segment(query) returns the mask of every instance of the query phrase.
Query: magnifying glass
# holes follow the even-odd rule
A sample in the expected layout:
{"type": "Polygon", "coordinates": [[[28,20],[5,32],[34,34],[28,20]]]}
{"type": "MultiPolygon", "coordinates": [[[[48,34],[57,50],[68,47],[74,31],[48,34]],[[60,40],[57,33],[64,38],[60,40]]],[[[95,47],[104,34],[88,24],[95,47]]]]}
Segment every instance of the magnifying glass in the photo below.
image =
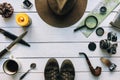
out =
{"type": "Polygon", "coordinates": [[[93,29],[97,27],[98,23],[98,19],[94,16],[88,16],[85,20],[85,21],[84,25],[75,29],[74,30],[75,33],[77,31],[84,27],[87,27],[89,29],[93,29]]]}

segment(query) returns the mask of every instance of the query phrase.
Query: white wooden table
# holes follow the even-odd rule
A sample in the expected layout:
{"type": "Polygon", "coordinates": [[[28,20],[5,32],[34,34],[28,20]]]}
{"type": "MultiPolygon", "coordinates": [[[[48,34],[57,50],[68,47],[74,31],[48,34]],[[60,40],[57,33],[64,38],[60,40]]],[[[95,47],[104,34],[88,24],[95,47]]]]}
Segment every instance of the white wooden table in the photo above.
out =
{"type": "MultiPolygon", "coordinates": [[[[81,32],[73,33],[73,31],[80,22],[80,21],[73,26],[66,28],[58,28],[52,27],[44,22],[39,16],[36,10],[35,5],[35,1],[33,0],[29,0],[33,3],[33,7],[30,10],[24,9],[21,6],[23,0],[0,0],[0,3],[5,2],[11,3],[14,8],[15,11],[13,15],[10,19],[3,19],[0,15],[0,28],[2,28],[8,31],[17,35],[20,35],[24,31],[22,27],[18,26],[15,21],[15,15],[20,12],[24,12],[28,14],[31,18],[32,20],[32,24],[28,29],[28,34],[23,38],[27,41],[28,41],[31,46],[32,47],[27,47],[23,45],[19,44],[15,45],[11,50],[11,52],[7,54],[1,59],[0,60],[0,80],[19,80],[19,77],[29,69],[29,65],[32,63],[36,63],[37,64],[37,68],[36,69],[31,71],[24,79],[25,80],[44,80],[44,70],[46,63],[47,62],[49,58],[54,57],[58,60],[60,67],[62,62],[66,59],[70,59],[73,63],[75,68],[76,73],[75,80],[120,80],[120,52],[119,54],[120,48],[118,44],[117,52],[116,54],[111,56],[110,60],[116,64],[117,64],[117,68],[114,72],[110,72],[106,66],[101,63],[100,58],[101,57],[109,57],[108,53],[103,53],[99,47],[99,41],[107,38],[107,33],[111,31],[113,31],[117,33],[118,37],[118,41],[120,42],[120,31],[114,29],[110,26],[109,22],[113,20],[115,15],[116,15],[118,10],[120,9],[120,5],[107,17],[99,27],[103,27],[105,31],[105,33],[102,37],[98,37],[93,31],[92,35],[88,38],[86,38],[81,32]],[[16,75],[12,76],[10,76],[4,73],[3,70],[2,66],[4,61],[9,58],[10,55],[12,55],[20,61],[21,65],[21,67],[19,71],[16,75]],[[84,57],[77,54],[80,52],[85,52],[88,56],[91,62],[94,67],[99,66],[103,67],[102,68],[102,73],[99,77],[95,77],[91,74],[85,59],[84,57]],[[88,49],[88,45],[90,41],[95,41],[97,45],[97,49],[93,52],[89,50],[88,49]]],[[[83,17],[89,13],[97,4],[101,0],[88,0],[87,8],[85,13],[83,17]]],[[[5,37],[1,34],[0,35],[0,50],[4,49],[4,48],[12,42],[11,40],[5,37]]]]}

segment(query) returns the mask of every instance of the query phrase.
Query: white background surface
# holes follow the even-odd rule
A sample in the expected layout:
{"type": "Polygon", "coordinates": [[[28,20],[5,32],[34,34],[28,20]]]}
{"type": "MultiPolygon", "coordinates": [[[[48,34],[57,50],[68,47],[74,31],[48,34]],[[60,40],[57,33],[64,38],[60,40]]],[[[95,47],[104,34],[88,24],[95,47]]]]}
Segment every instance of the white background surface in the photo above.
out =
{"type": "MultiPolygon", "coordinates": [[[[114,18],[118,11],[120,7],[120,4],[103,22],[99,27],[103,27],[105,31],[105,33],[102,37],[98,37],[95,33],[95,30],[89,38],[86,38],[80,31],[76,33],[73,33],[73,31],[80,22],[80,21],[74,25],[70,27],[66,28],[58,28],[52,27],[44,22],[39,16],[36,10],[34,0],[29,0],[33,3],[33,7],[30,10],[24,9],[21,7],[23,0],[0,0],[0,3],[5,2],[11,3],[14,8],[15,11],[13,15],[10,19],[3,19],[0,15],[0,28],[2,28],[8,31],[17,35],[20,35],[24,31],[22,27],[18,26],[15,21],[15,15],[20,12],[25,12],[30,16],[32,20],[32,24],[28,29],[28,34],[23,38],[27,41],[28,41],[31,46],[32,47],[27,47],[23,45],[19,44],[15,45],[11,50],[9,55],[9,53],[5,55],[1,60],[0,58],[0,80],[19,80],[20,76],[29,69],[29,65],[32,63],[36,63],[37,64],[37,68],[36,69],[31,71],[24,79],[25,80],[44,80],[44,68],[49,58],[54,57],[56,58],[60,67],[64,59],[69,59],[73,62],[75,69],[76,73],[75,80],[120,80],[120,52],[119,54],[120,48],[118,44],[117,52],[116,54],[111,56],[111,57],[106,53],[102,52],[100,48],[99,47],[99,41],[108,37],[106,36],[108,32],[113,31],[117,33],[118,37],[118,42],[120,42],[120,31],[118,30],[113,29],[109,24],[114,18]],[[9,58],[10,55],[12,55],[20,61],[21,65],[21,67],[19,71],[16,75],[12,76],[10,76],[4,73],[2,67],[4,61],[9,58]],[[99,66],[103,67],[102,68],[102,73],[99,77],[95,77],[91,74],[85,59],[84,57],[77,54],[80,52],[85,52],[88,56],[91,62],[94,67],[99,66]],[[110,57],[109,59],[116,64],[117,64],[117,68],[114,72],[110,72],[106,66],[101,63],[100,58],[101,57],[110,57]],[[93,42],[94,40],[97,45],[97,49],[93,52],[88,50],[88,46],[89,42],[93,42]]],[[[83,17],[89,13],[101,0],[88,0],[87,8],[85,13],[83,17]]],[[[0,50],[4,49],[4,48],[12,42],[11,40],[5,37],[1,34],[0,35],[0,50]]]]}

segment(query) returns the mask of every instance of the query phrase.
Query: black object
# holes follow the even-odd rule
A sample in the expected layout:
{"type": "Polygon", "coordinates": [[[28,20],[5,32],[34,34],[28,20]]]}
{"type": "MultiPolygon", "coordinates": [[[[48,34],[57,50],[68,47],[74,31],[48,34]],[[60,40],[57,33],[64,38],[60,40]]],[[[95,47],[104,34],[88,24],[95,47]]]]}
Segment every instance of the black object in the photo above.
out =
{"type": "Polygon", "coordinates": [[[50,58],[47,63],[44,70],[44,74],[45,80],[59,80],[59,66],[57,60],[54,58],[50,58]]]}
{"type": "MultiPolygon", "coordinates": [[[[6,69],[9,70],[10,72],[17,72],[18,71],[18,67],[19,67],[18,64],[14,60],[8,60],[3,65],[6,65],[6,69]]],[[[5,69],[3,68],[3,69],[5,69]]],[[[5,70],[4,71],[5,71],[5,70]]]]}
{"type": "Polygon", "coordinates": [[[101,27],[100,27],[96,29],[96,33],[98,36],[102,36],[104,33],[104,29],[101,27]]]}
{"type": "Polygon", "coordinates": [[[105,14],[107,12],[107,8],[104,6],[103,5],[100,9],[100,13],[103,14],[105,14]]]}
{"type": "Polygon", "coordinates": [[[60,80],[74,80],[75,76],[75,70],[73,65],[71,61],[67,59],[65,60],[64,60],[61,66],[60,71],[60,80]]]}
{"type": "Polygon", "coordinates": [[[23,2],[24,8],[26,8],[30,9],[31,8],[33,4],[28,0],[24,0],[23,2]]]}
{"type": "Polygon", "coordinates": [[[0,58],[6,53],[17,43],[27,34],[27,31],[22,34],[17,38],[10,44],[7,46],[9,47],[7,47],[0,52],[0,58]]]}
{"type": "Polygon", "coordinates": [[[91,72],[94,76],[98,76],[101,75],[102,69],[102,68],[98,66],[94,69],[89,59],[85,53],[81,52],[80,51],[79,55],[84,55],[86,59],[88,65],[91,72]]]}
{"type": "Polygon", "coordinates": [[[90,42],[88,46],[89,50],[94,51],[96,48],[96,44],[94,42],[90,42]]]}
{"type": "Polygon", "coordinates": [[[77,31],[84,27],[87,27],[89,29],[93,29],[97,27],[98,23],[98,19],[94,16],[89,16],[85,19],[84,24],[84,25],[75,29],[74,30],[75,33],[77,31]]]}
{"type": "Polygon", "coordinates": [[[34,63],[33,63],[30,65],[30,69],[20,77],[20,80],[22,80],[31,70],[36,68],[36,64],[34,63]]]}
{"type": "Polygon", "coordinates": [[[111,63],[110,67],[109,65],[109,70],[112,71],[117,67],[117,65],[113,63],[111,63]]]}
{"type": "Polygon", "coordinates": [[[116,54],[117,50],[116,52],[117,44],[112,44],[107,50],[108,53],[112,54],[116,54]]]}
{"type": "MultiPolygon", "coordinates": [[[[0,33],[1,33],[5,36],[13,40],[15,40],[18,36],[15,35],[11,33],[0,28],[0,33]]],[[[30,45],[22,39],[18,42],[20,43],[29,47],[30,47],[30,45]]]]}
{"type": "Polygon", "coordinates": [[[111,44],[113,43],[106,39],[102,40],[100,42],[100,48],[105,50],[110,54],[116,54],[116,49],[118,45],[119,44],[115,43],[111,44]]]}
{"type": "Polygon", "coordinates": [[[103,40],[101,40],[100,43],[100,48],[103,49],[108,49],[109,48],[111,44],[109,40],[105,39],[103,40]]]}
{"type": "Polygon", "coordinates": [[[111,41],[116,42],[117,41],[117,37],[116,33],[113,32],[109,32],[107,36],[107,39],[111,41]]]}
{"type": "Polygon", "coordinates": [[[109,32],[107,36],[107,39],[101,40],[100,43],[100,48],[105,50],[110,54],[116,54],[117,50],[116,50],[118,45],[117,41],[117,37],[116,33],[110,32],[109,32]]]}

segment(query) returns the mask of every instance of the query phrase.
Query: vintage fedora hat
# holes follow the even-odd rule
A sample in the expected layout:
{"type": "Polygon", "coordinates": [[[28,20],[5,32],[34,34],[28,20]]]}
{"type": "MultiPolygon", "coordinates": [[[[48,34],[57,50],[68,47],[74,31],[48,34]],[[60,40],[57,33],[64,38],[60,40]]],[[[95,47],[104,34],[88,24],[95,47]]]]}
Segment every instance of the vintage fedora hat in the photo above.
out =
{"type": "Polygon", "coordinates": [[[61,28],[70,26],[74,24],[79,20],[80,20],[80,19],[83,15],[85,11],[87,3],[87,0],[35,0],[35,3],[37,11],[40,17],[48,24],[55,27],[59,27],[61,28]]]}

